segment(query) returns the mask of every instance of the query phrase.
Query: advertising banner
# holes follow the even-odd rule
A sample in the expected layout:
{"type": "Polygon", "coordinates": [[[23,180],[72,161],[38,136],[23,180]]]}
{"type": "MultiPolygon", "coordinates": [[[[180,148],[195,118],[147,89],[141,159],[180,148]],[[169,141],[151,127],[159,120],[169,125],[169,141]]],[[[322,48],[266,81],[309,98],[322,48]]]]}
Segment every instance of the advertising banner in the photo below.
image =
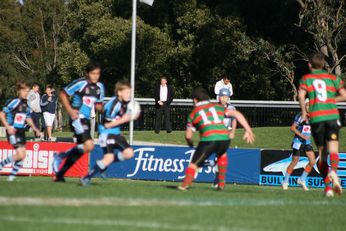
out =
{"type": "MultiPolygon", "coordinates": [[[[26,147],[26,157],[23,163],[23,167],[19,171],[18,175],[36,175],[51,176],[53,172],[52,168],[53,154],[55,152],[61,152],[66,150],[74,146],[76,144],[72,143],[48,142],[27,142],[26,147]]],[[[66,174],[65,176],[80,177],[86,174],[88,170],[88,155],[83,155],[76,163],[66,174]]],[[[5,141],[0,141],[0,160],[6,159],[9,155],[13,155],[15,151],[9,143],[5,141]]],[[[12,168],[12,165],[6,165],[0,172],[0,174],[9,174],[12,168]]]]}
{"type": "MultiPolygon", "coordinates": [[[[184,178],[185,170],[189,163],[194,152],[194,149],[183,147],[145,146],[134,146],[135,156],[129,160],[112,164],[108,169],[106,175],[111,178],[120,178],[137,179],[150,180],[173,181],[180,181],[184,178]]],[[[229,163],[226,181],[230,183],[232,182],[248,184],[258,184],[259,177],[260,155],[260,150],[256,149],[229,149],[228,151],[229,163]]],[[[208,163],[204,168],[199,171],[196,181],[201,182],[212,182],[214,179],[215,165],[208,163]]],[[[90,167],[93,167],[97,159],[102,159],[103,155],[102,150],[98,145],[91,153],[90,158],[90,167]]],[[[213,161],[215,157],[213,154],[209,159],[213,161]]]]}
{"type": "MultiPolygon", "coordinates": [[[[261,164],[259,185],[280,185],[284,177],[286,170],[292,159],[292,150],[261,150],[261,164]]],[[[300,177],[305,167],[308,163],[308,158],[304,155],[300,157],[299,161],[295,167],[293,172],[290,178],[289,185],[292,186],[299,186],[297,183],[298,178],[300,177]]],[[[306,183],[308,187],[324,187],[323,179],[320,176],[319,171],[316,164],[307,178],[306,183]]],[[[340,177],[342,187],[346,189],[346,153],[340,153],[339,156],[340,160],[339,165],[339,169],[337,172],[340,177]]]]}

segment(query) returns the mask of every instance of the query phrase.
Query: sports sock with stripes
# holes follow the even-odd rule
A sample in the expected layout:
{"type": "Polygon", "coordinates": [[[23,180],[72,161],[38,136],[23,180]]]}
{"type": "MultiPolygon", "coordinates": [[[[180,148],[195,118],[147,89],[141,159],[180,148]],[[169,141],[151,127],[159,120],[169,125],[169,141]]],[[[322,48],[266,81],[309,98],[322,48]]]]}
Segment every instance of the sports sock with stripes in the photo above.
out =
{"type": "Polygon", "coordinates": [[[86,178],[90,179],[94,177],[96,174],[101,172],[106,169],[106,166],[101,162],[103,161],[97,161],[95,165],[92,170],[90,170],[89,174],[84,178],[86,178]]]}
{"type": "Polygon", "coordinates": [[[304,170],[304,171],[301,176],[301,178],[300,176],[301,181],[305,182],[306,180],[306,178],[311,171],[313,169],[309,166],[311,165],[307,165],[304,170]]]}
{"type": "Polygon", "coordinates": [[[283,183],[289,183],[289,179],[291,174],[292,174],[293,170],[289,168],[287,168],[284,180],[283,179],[283,183]]]}
{"type": "Polygon", "coordinates": [[[1,162],[0,163],[0,167],[4,167],[4,166],[13,162],[14,162],[13,158],[14,157],[10,156],[1,162]]]}
{"type": "Polygon", "coordinates": [[[320,160],[318,164],[318,167],[321,175],[324,180],[325,185],[325,189],[326,188],[330,187],[330,180],[328,176],[328,172],[329,168],[327,161],[325,159],[324,161],[320,160]]]}
{"type": "Polygon", "coordinates": [[[186,171],[184,180],[182,184],[182,187],[187,188],[185,187],[189,187],[192,183],[194,178],[195,173],[195,169],[191,167],[188,167],[186,171]]]}
{"type": "Polygon", "coordinates": [[[224,187],[225,185],[225,181],[227,170],[228,160],[227,155],[222,155],[222,156],[218,158],[218,163],[217,161],[218,167],[218,184],[220,187],[224,187]]]}
{"type": "Polygon", "coordinates": [[[337,153],[330,153],[330,159],[331,169],[335,171],[337,171],[339,162],[339,157],[337,153]]]}
{"type": "Polygon", "coordinates": [[[20,161],[16,161],[14,164],[14,165],[10,174],[12,176],[16,176],[19,170],[23,164],[23,162],[21,159],[20,161]]]}
{"type": "Polygon", "coordinates": [[[68,155],[64,164],[61,168],[56,175],[58,177],[63,177],[70,167],[72,167],[77,160],[82,156],[84,152],[78,148],[78,146],[72,148],[68,151],[68,155]]]}

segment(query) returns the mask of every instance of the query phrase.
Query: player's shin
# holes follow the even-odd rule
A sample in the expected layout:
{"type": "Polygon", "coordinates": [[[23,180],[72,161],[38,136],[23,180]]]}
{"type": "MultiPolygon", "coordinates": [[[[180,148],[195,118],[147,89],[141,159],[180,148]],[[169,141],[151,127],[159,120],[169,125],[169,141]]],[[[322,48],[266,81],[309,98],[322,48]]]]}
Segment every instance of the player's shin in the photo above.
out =
{"type": "Polygon", "coordinates": [[[182,187],[184,188],[188,188],[192,183],[195,175],[196,167],[190,165],[187,169],[185,175],[184,182],[183,180],[182,187]]]}
{"type": "Polygon", "coordinates": [[[218,158],[218,185],[220,188],[224,188],[225,186],[225,180],[227,171],[228,159],[226,154],[225,154],[218,158]]]}
{"type": "Polygon", "coordinates": [[[302,182],[305,182],[306,181],[306,177],[308,176],[312,169],[312,168],[309,164],[307,165],[306,166],[303,173],[302,174],[300,178],[302,182]]]}
{"type": "Polygon", "coordinates": [[[290,175],[292,174],[293,170],[290,166],[289,166],[286,171],[285,176],[283,182],[283,183],[288,184],[289,182],[290,175]]]}
{"type": "Polygon", "coordinates": [[[85,178],[88,178],[89,180],[94,177],[96,176],[96,174],[100,173],[105,170],[107,166],[100,160],[98,160],[93,168],[88,174],[85,178]]]}
{"type": "Polygon", "coordinates": [[[321,158],[318,164],[318,167],[321,175],[324,180],[325,186],[325,191],[331,190],[332,189],[330,184],[330,180],[328,176],[328,171],[329,169],[328,165],[327,160],[321,160],[321,158]]]}
{"type": "Polygon", "coordinates": [[[339,161],[339,157],[337,153],[330,153],[330,161],[331,169],[335,171],[336,172],[338,168],[339,161]]]}
{"type": "Polygon", "coordinates": [[[12,181],[15,177],[22,166],[23,165],[23,161],[21,160],[17,161],[15,161],[14,165],[8,179],[10,180],[8,181],[12,181]]]}
{"type": "Polygon", "coordinates": [[[70,152],[66,159],[66,161],[59,171],[56,175],[58,177],[63,177],[70,167],[72,167],[77,160],[83,155],[84,151],[81,144],[73,148],[68,151],[70,152]]]}
{"type": "Polygon", "coordinates": [[[11,163],[14,162],[13,156],[10,156],[1,162],[0,163],[0,170],[6,165],[11,163]]]}

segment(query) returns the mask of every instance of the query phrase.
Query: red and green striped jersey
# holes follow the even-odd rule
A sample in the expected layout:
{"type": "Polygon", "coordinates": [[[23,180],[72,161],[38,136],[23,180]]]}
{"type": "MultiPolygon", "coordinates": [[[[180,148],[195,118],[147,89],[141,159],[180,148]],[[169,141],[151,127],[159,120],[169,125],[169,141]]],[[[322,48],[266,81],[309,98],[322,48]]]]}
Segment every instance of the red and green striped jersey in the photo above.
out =
{"type": "Polygon", "coordinates": [[[216,141],[229,140],[229,135],[228,137],[229,132],[224,123],[224,119],[225,109],[223,105],[219,104],[210,103],[209,101],[204,101],[197,103],[194,109],[190,114],[188,118],[188,122],[187,127],[194,128],[200,132],[200,141],[216,141]]]}
{"type": "Polygon", "coordinates": [[[323,70],[313,70],[310,74],[304,75],[300,81],[300,89],[306,90],[308,94],[310,101],[310,105],[309,109],[310,113],[309,115],[310,119],[310,123],[314,123],[331,120],[336,120],[340,119],[339,112],[337,108],[335,98],[340,90],[344,88],[344,83],[338,76],[332,75],[327,72],[323,70]]]}

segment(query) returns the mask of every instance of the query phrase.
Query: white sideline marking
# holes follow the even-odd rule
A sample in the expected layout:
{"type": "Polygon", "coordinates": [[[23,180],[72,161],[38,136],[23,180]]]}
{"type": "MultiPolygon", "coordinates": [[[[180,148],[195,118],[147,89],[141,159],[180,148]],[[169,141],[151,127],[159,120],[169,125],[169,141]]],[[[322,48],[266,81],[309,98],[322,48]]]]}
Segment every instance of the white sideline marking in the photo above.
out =
{"type": "Polygon", "coordinates": [[[208,200],[191,200],[181,199],[183,200],[175,199],[161,199],[139,198],[121,198],[117,197],[103,198],[68,198],[48,197],[44,198],[32,197],[6,197],[0,196],[0,206],[14,205],[25,206],[66,206],[70,207],[93,206],[125,206],[129,207],[138,206],[145,206],[149,207],[154,206],[198,206],[202,207],[215,206],[229,207],[234,206],[275,206],[298,205],[318,206],[325,205],[334,205],[345,206],[346,202],[325,200],[322,198],[319,200],[289,200],[257,199],[230,199],[208,200]]]}
{"type": "Polygon", "coordinates": [[[141,229],[145,228],[149,229],[170,230],[192,230],[218,231],[249,231],[251,230],[240,227],[211,226],[189,225],[181,225],[165,223],[161,223],[150,221],[140,221],[136,218],[133,220],[128,220],[120,219],[122,220],[108,219],[97,219],[83,218],[85,219],[77,218],[52,218],[44,217],[37,219],[29,217],[17,216],[1,216],[0,219],[1,221],[29,223],[57,224],[72,225],[82,225],[105,226],[120,226],[133,227],[141,229]]]}

